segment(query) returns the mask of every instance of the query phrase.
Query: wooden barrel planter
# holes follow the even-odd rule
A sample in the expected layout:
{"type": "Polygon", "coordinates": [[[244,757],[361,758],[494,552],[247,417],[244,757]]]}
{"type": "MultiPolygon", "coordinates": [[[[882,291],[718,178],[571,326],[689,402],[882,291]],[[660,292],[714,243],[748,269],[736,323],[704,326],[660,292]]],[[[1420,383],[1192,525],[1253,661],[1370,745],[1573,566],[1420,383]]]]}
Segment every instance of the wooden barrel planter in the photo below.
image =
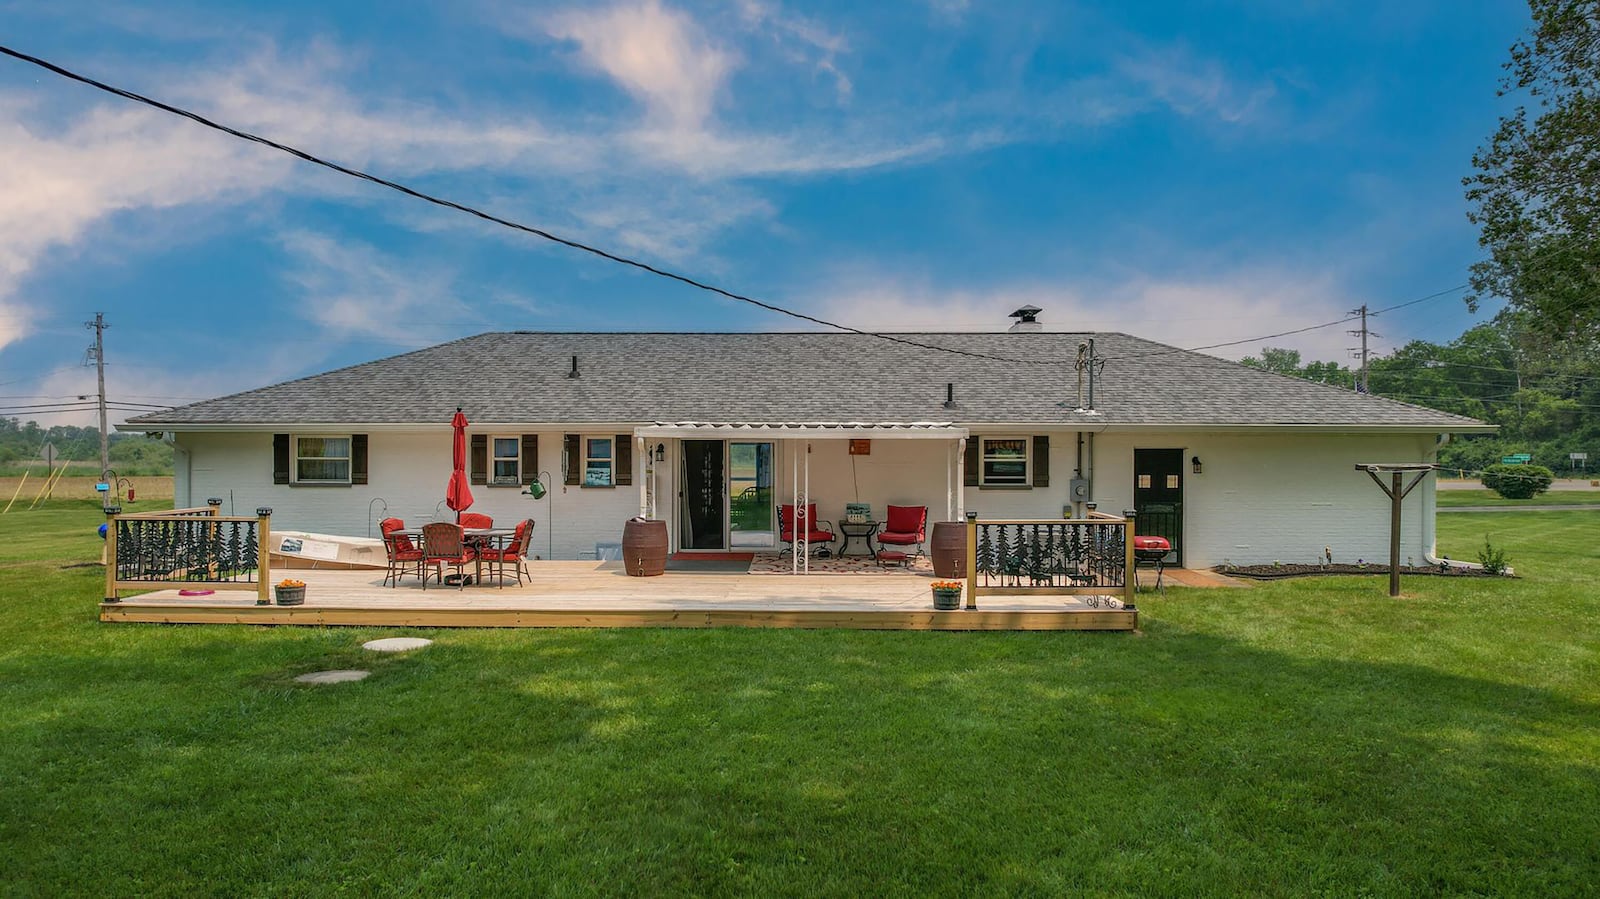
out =
{"type": "Polygon", "coordinates": [[[959,521],[934,522],[930,545],[931,558],[936,576],[942,578],[966,578],[966,523],[959,521]]]}
{"type": "Polygon", "coordinates": [[[622,556],[627,575],[642,577],[664,575],[668,551],[668,537],[666,521],[635,518],[627,521],[625,525],[622,544],[622,556]]]}

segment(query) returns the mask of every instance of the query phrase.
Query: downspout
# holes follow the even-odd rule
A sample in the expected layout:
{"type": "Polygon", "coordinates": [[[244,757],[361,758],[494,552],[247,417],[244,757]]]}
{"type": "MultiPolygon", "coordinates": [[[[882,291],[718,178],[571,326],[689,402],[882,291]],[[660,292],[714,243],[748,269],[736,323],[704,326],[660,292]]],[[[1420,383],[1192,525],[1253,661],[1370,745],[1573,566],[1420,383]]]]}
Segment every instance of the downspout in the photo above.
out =
{"type": "MultiPolygon", "coordinates": [[[[1084,479],[1084,433],[1080,429],[1077,433],[1076,450],[1076,459],[1075,478],[1084,479]]],[[[1083,519],[1083,501],[1073,496],[1072,500],[1073,510],[1073,518],[1083,519]]]]}

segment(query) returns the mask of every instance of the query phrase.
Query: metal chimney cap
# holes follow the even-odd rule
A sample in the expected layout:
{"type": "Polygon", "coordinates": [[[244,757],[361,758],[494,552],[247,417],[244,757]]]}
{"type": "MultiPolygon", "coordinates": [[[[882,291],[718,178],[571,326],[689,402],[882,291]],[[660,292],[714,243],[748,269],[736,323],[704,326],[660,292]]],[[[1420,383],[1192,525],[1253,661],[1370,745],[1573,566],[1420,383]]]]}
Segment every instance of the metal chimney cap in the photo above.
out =
{"type": "Polygon", "coordinates": [[[1035,321],[1038,314],[1043,311],[1041,308],[1030,305],[1026,305],[1011,313],[1008,317],[1020,319],[1023,322],[1031,323],[1035,321]]]}

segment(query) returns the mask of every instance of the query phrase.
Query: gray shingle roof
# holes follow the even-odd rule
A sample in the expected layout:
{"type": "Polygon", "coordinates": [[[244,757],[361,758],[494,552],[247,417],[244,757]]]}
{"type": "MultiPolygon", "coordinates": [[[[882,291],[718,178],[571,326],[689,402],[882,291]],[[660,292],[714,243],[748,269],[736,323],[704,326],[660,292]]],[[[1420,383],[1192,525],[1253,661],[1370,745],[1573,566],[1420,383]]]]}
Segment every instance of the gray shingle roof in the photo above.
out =
{"type": "Polygon", "coordinates": [[[389,358],[129,419],[128,429],[323,423],[442,425],[460,405],[474,425],[601,422],[716,421],[787,422],[862,421],[1140,425],[1392,426],[1427,431],[1478,430],[1485,426],[1476,420],[1252,369],[1236,363],[1116,333],[931,333],[895,335],[924,343],[1011,360],[1065,360],[1047,366],[942,353],[863,335],[840,333],[609,333],[513,332],[484,334],[389,358]],[[1072,365],[1080,341],[1092,335],[1107,362],[1096,381],[1094,417],[1078,413],[1078,376],[1072,365]],[[945,408],[946,382],[954,382],[955,405],[945,408]],[[576,355],[580,378],[567,377],[576,355]]]}

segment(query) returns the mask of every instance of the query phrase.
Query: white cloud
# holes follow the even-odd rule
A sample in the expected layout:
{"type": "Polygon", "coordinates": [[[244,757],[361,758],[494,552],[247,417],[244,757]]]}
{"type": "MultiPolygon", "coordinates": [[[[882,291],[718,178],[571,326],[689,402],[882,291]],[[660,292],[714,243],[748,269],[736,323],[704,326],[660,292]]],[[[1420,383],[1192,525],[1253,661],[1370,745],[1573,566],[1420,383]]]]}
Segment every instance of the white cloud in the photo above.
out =
{"type": "Polygon", "coordinates": [[[301,230],[284,234],[279,240],[292,259],[283,277],[298,289],[301,315],[321,329],[318,340],[368,338],[399,344],[444,340],[436,333],[419,334],[418,327],[462,323],[476,316],[462,300],[448,272],[385,254],[368,245],[301,230]]]}
{"type": "Polygon", "coordinates": [[[742,18],[748,26],[764,33],[791,61],[812,66],[833,79],[838,100],[847,102],[853,91],[853,82],[838,64],[838,57],[849,50],[848,42],[843,35],[812,19],[786,12],[779,4],[762,0],[741,0],[739,7],[742,18]]]}
{"type": "MultiPolygon", "coordinates": [[[[605,76],[640,104],[643,113],[639,121],[617,125],[613,134],[645,167],[664,166],[703,178],[737,178],[774,175],[793,176],[866,169],[905,163],[983,145],[969,140],[950,140],[934,132],[891,125],[870,116],[854,123],[810,122],[800,115],[786,116],[786,132],[745,131],[729,126],[717,115],[719,102],[731,96],[733,76],[744,66],[744,55],[713,38],[698,21],[655,0],[642,0],[597,10],[571,11],[539,25],[544,35],[576,43],[584,66],[605,76]]],[[[774,4],[746,0],[740,6],[741,26],[780,46],[790,59],[829,74],[841,99],[849,96],[853,86],[837,62],[848,46],[844,38],[813,21],[789,14],[774,4]]],[[[510,26],[513,33],[528,31],[525,24],[510,26]]]]}
{"type": "MultiPolygon", "coordinates": [[[[21,95],[0,93],[0,348],[27,335],[27,321],[38,313],[18,292],[22,283],[51,252],[80,246],[91,229],[119,214],[201,204],[238,204],[273,190],[314,188],[320,192],[377,190],[332,177],[313,178],[307,166],[281,153],[220,134],[173,116],[118,100],[99,101],[55,124],[62,112],[21,95]]],[[[332,79],[346,63],[328,45],[317,45],[302,57],[288,58],[269,47],[228,68],[169,75],[160,93],[231,124],[348,164],[402,174],[498,167],[561,171],[594,165],[594,152],[582,139],[553,136],[527,120],[463,119],[414,102],[361,102],[332,79]]]]}
{"type": "MultiPolygon", "coordinates": [[[[1005,330],[1011,323],[1008,314],[1025,304],[1043,308],[1040,320],[1051,331],[1114,331],[1189,349],[1339,320],[1359,301],[1344,291],[1331,275],[1271,269],[1247,269],[1192,277],[1170,274],[1137,274],[1093,284],[1022,280],[982,286],[947,286],[916,277],[890,277],[861,273],[836,279],[837,288],[824,287],[808,291],[819,299],[803,306],[821,317],[860,329],[896,331],[1005,330]]],[[[1256,340],[1207,352],[1233,359],[1259,353],[1263,345],[1298,349],[1309,359],[1348,362],[1346,324],[1285,337],[1256,340]]]]}
{"type": "Polygon", "coordinates": [[[1250,124],[1263,116],[1278,90],[1272,80],[1250,84],[1232,75],[1216,60],[1199,58],[1183,44],[1172,44],[1124,57],[1115,64],[1116,73],[1130,81],[1151,98],[1185,117],[1206,117],[1231,125],[1250,124]]]}
{"type": "Polygon", "coordinates": [[[714,45],[689,15],[665,8],[656,0],[647,1],[595,11],[569,12],[552,20],[548,27],[550,36],[577,42],[587,63],[609,76],[644,105],[653,126],[670,130],[699,130],[710,119],[717,94],[723,90],[729,72],[737,65],[737,56],[714,45]]]}

